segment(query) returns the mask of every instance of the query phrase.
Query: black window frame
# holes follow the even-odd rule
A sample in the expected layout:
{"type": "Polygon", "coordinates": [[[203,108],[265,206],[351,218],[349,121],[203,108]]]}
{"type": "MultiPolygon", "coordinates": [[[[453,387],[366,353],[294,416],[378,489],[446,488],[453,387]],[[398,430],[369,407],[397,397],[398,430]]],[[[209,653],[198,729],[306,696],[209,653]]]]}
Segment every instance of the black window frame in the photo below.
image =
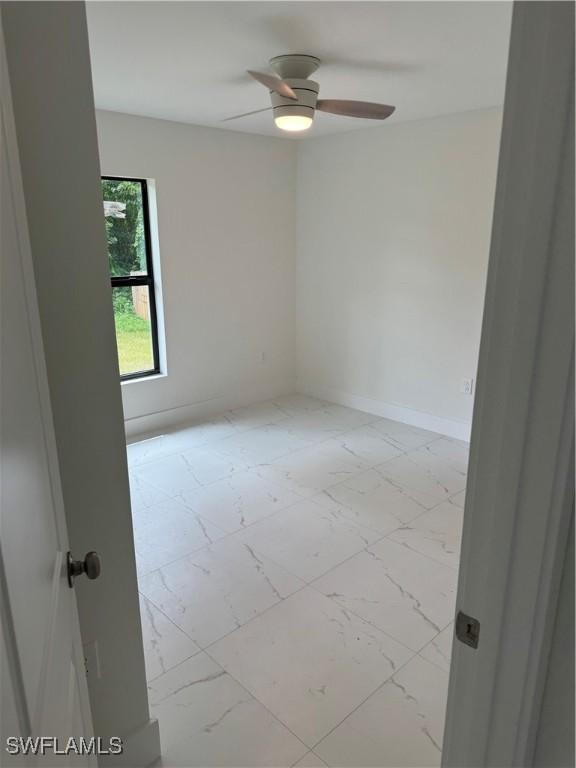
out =
{"type": "Polygon", "coordinates": [[[149,292],[149,307],[153,357],[154,366],[150,369],[120,375],[120,381],[128,381],[160,374],[157,314],[151,237],[150,226],[148,184],[146,179],[123,176],[114,176],[104,175],[100,177],[104,181],[128,181],[140,184],[143,210],[143,221],[146,262],[146,275],[138,276],[111,276],[111,288],[123,287],[148,286],[149,292]]]}

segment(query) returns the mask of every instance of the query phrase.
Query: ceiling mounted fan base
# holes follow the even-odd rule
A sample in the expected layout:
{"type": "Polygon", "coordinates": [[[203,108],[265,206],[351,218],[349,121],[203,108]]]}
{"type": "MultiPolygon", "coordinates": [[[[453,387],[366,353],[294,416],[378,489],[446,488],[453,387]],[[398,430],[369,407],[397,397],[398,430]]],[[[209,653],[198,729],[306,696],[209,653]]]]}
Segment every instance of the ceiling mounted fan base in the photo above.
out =
{"type": "Polygon", "coordinates": [[[273,71],[282,79],[290,78],[303,79],[308,79],[310,75],[316,71],[321,64],[321,60],[315,56],[304,54],[286,54],[271,58],[269,64],[273,71]]]}

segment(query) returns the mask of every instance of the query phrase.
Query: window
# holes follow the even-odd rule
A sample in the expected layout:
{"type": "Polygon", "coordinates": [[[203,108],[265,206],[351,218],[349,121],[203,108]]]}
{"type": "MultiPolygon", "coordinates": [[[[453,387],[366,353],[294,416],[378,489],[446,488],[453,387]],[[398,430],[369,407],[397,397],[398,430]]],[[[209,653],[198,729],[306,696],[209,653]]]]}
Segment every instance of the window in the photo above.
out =
{"type": "Polygon", "coordinates": [[[156,307],[150,233],[147,182],[141,179],[110,177],[102,177],[103,197],[117,344],[121,380],[129,380],[159,373],[159,361],[156,307]]]}

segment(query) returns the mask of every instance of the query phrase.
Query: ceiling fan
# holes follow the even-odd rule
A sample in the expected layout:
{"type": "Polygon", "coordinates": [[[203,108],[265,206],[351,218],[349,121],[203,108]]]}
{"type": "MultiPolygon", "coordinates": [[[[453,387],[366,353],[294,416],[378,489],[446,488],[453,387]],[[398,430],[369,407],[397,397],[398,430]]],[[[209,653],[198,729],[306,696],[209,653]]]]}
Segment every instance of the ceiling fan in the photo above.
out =
{"type": "Polygon", "coordinates": [[[390,116],[395,110],[394,106],[362,101],[318,99],[319,84],[307,78],[320,67],[321,61],[317,57],[303,54],[288,54],[272,58],[269,63],[271,68],[275,74],[247,70],[249,75],[269,89],[273,106],[226,118],[223,122],[233,120],[273,109],[275,125],[283,130],[295,132],[308,129],[312,124],[316,110],[338,115],[360,118],[382,120],[390,116]]]}

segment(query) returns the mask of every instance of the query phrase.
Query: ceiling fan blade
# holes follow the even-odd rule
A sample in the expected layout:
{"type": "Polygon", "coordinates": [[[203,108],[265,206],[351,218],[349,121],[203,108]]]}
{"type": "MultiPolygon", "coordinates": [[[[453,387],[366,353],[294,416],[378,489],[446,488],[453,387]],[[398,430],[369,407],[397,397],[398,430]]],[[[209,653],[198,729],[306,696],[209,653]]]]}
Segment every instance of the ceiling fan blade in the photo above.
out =
{"type": "Polygon", "coordinates": [[[294,100],[298,100],[298,98],[290,86],[278,77],[270,74],[247,70],[248,74],[260,83],[264,85],[271,90],[286,98],[294,100]]]}
{"type": "Polygon", "coordinates": [[[224,119],[220,122],[225,122],[234,120],[263,112],[272,110],[272,107],[266,107],[268,108],[260,109],[236,115],[224,119]]]}
{"type": "Polygon", "coordinates": [[[382,120],[387,118],[395,111],[395,107],[376,103],[350,100],[326,100],[322,99],[317,101],[316,105],[316,109],[328,113],[359,118],[376,119],[382,120]]]}

